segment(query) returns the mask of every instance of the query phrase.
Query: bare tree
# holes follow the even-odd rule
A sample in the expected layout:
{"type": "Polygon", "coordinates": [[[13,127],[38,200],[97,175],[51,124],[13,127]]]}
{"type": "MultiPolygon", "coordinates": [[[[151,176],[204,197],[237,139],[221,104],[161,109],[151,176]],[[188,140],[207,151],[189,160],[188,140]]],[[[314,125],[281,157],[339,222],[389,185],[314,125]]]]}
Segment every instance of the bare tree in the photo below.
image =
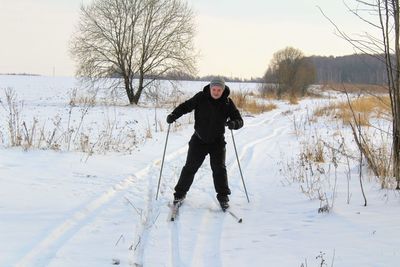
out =
{"type": "Polygon", "coordinates": [[[193,53],[194,23],[194,16],[192,11],[184,0],[94,0],[94,2],[86,6],[82,5],[79,25],[71,41],[71,54],[78,64],[77,75],[85,81],[95,82],[103,81],[107,88],[113,89],[124,86],[130,104],[137,104],[144,89],[156,79],[170,71],[177,71],[194,72],[195,57],[193,53]]]}
{"type": "Polygon", "coordinates": [[[371,31],[356,35],[355,37],[351,36],[343,31],[329,18],[321,11],[326,18],[333,24],[337,31],[338,35],[353,45],[354,48],[361,52],[375,57],[382,61],[386,65],[387,85],[391,101],[392,123],[392,137],[393,169],[393,175],[397,181],[396,189],[400,190],[400,74],[399,70],[400,62],[400,47],[399,43],[400,35],[399,12],[399,0],[351,0],[356,8],[352,8],[349,3],[345,3],[349,11],[364,22],[366,23],[366,27],[370,27],[371,31]],[[377,31],[379,35],[374,35],[372,31],[377,31]]]}
{"type": "Polygon", "coordinates": [[[292,47],[287,47],[274,53],[268,69],[265,75],[266,82],[276,82],[279,86],[277,93],[279,97],[285,93],[290,93],[291,96],[300,95],[305,95],[307,87],[315,81],[316,73],[315,68],[311,62],[305,58],[303,52],[292,47]]]}

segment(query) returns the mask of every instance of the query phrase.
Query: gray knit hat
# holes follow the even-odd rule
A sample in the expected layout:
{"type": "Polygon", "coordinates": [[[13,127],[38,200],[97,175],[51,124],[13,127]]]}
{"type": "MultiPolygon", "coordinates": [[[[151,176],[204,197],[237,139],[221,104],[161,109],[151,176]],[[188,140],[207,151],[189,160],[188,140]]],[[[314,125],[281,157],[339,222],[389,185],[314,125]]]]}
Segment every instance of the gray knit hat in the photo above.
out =
{"type": "Polygon", "coordinates": [[[213,78],[210,83],[210,88],[214,86],[219,86],[223,88],[221,89],[225,89],[225,82],[223,78],[217,77],[215,78],[213,78]]]}

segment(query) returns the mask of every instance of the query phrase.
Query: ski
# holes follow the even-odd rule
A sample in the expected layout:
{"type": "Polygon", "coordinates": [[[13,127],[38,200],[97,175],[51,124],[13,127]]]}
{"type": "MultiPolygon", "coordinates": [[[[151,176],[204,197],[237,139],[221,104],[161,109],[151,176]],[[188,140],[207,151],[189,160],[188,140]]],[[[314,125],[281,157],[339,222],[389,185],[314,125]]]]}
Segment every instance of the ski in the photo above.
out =
{"type": "Polygon", "coordinates": [[[178,202],[174,202],[171,208],[171,212],[170,221],[175,221],[178,215],[179,211],[179,207],[182,205],[183,201],[176,201],[178,202]]]}
{"type": "Polygon", "coordinates": [[[229,206],[228,208],[222,207],[221,208],[224,213],[227,213],[231,215],[232,217],[236,219],[238,223],[242,223],[243,221],[243,219],[238,217],[238,216],[229,209],[229,206]]]}

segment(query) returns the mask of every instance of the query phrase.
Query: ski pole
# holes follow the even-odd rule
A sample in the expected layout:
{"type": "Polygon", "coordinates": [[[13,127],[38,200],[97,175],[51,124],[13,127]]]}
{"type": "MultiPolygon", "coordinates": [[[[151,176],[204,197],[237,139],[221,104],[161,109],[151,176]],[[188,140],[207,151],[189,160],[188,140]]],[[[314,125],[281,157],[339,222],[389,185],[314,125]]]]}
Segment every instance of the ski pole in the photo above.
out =
{"type": "Polygon", "coordinates": [[[234,147],[237,160],[240,173],[243,185],[245,192],[248,202],[250,202],[246,187],[242,172],[240,163],[238,155],[236,146],[234,136],[232,128],[231,130],[231,134],[233,142],[234,147]]]}
{"type": "Polygon", "coordinates": [[[244,221],[242,220],[244,219],[240,218],[230,210],[227,210],[227,211],[232,217],[236,219],[238,223],[242,223],[244,221]]]}
{"type": "Polygon", "coordinates": [[[156,197],[156,201],[158,198],[158,196],[160,185],[162,174],[163,167],[164,163],[165,156],[168,140],[170,129],[170,125],[172,124],[168,124],[168,127],[166,139],[164,149],[162,160],[160,172],[158,183],[156,197]]]}

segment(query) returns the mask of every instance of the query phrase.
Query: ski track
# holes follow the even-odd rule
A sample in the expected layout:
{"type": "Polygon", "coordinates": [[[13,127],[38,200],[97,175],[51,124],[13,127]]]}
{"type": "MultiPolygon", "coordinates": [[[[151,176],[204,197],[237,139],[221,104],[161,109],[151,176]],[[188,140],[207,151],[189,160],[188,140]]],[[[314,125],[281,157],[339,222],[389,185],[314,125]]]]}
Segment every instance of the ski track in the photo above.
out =
{"type": "Polygon", "coordinates": [[[191,266],[200,264],[200,266],[213,266],[218,267],[223,266],[220,252],[221,248],[221,238],[223,231],[223,223],[225,216],[220,216],[226,214],[215,214],[218,216],[210,216],[210,212],[208,212],[207,216],[204,216],[203,220],[200,224],[196,234],[199,236],[198,241],[194,250],[195,253],[193,258],[191,260],[191,266]]]}
{"type": "MultiPolygon", "coordinates": [[[[264,143],[288,131],[285,125],[278,127],[272,127],[272,131],[264,136],[250,142],[241,147],[237,153],[241,153],[238,155],[242,170],[243,171],[250,162],[256,153],[255,149],[258,144],[264,143]]],[[[235,176],[239,176],[239,179],[230,179],[230,187],[237,189],[245,194],[243,186],[237,164],[237,159],[235,158],[230,160],[230,164],[228,166],[228,173],[235,173],[235,176]]],[[[263,120],[257,123],[251,124],[250,127],[260,126],[264,126],[268,131],[271,131],[269,126],[278,119],[276,117],[281,113],[276,113],[269,119],[263,120]]],[[[245,135],[244,131],[241,131],[240,134],[245,135]]],[[[246,173],[243,173],[244,178],[246,173]]],[[[267,154],[268,150],[264,153],[267,154]]],[[[250,192],[252,191],[247,188],[250,192]]]]}
{"type": "MultiPolygon", "coordinates": [[[[166,223],[170,233],[169,238],[170,253],[168,262],[166,266],[180,267],[187,266],[211,266],[220,267],[224,266],[221,251],[221,244],[224,228],[225,220],[236,223],[236,221],[229,214],[220,212],[218,203],[215,199],[214,192],[211,192],[209,186],[201,186],[202,183],[210,184],[209,171],[204,169],[209,168],[207,159],[196,176],[195,181],[191,189],[191,195],[196,195],[196,189],[203,195],[208,193],[208,200],[213,199],[218,212],[205,208],[200,208],[198,202],[196,207],[191,206],[188,199],[180,209],[180,213],[176,221],[172,222],[162,219],[158,219],[159,222],[166,223]],[[196,213],[189,212],[192,208],[196,208],[196,213]]],[[[164,231],[164,226],[153,227],[156,223],[155,218],[166,216],[167,217],[169,213],[169,209],[166,204],[172,196],[165,196],[166,191],[173,191],[173,187],[175,183],[172,176],[165,172],[163,177],[170,177],[162,182],[159,201],[155,201],[154,186],[156,182],[154,179],[155,173],[150,174],[148,172],[141,175],[148,177],[147,189],[148,193],[147,218],[143,223],[137,234],[138,238],[140,237],[140,248],[136,251],[134,262],[139,266],[143,266],[146,262],[145,250],[151,250],[150,243],[151,231],[164,231]],[[164,184],[169,184],[170,190],[165,190],[164,184]]],[[[240,150],[239,158],[242,167],[248,165],[251,160],[256,154],[255,150],[258,145],[269,141],[289,131],[287,128],[287,123],[283,122],[281,126],[272,125],[283,121],[286,117],[280,116],[283,110],[279,109],[271,114],[268,118],[257,120],[245,125],[238,133],[236,139],[240,139],[240,136],[245,135],[247,130],[251,130],[255,127],[262,127],[259,138],[247,144],[236,144],[239,152],[240,150]]],[[[182,165],[185,159],[187,150],[187,144],[181,147],[168,153],[165,159],[165,166],[177,161],[182,165]]],[[[237,165],[237,159],[233,152],[227,160],[227,165],[228,173],[237,172],[236,176],[240,175],[238,171],[234,170],[237,165]]],[[[231,187],[244,192],[240,178],[236,179],[230,178],[231,187]]]]}
{"type": "Polygon", "coordinates": [[[23,267],[24,266],[46,266],[61,247],[79,231],[83,227],[92,221],[92,220],[105,206],[130,187],[134,181],[135,176],[129,176],[113,186],[107,191],[98,197],[94,199],[78,211],[61,223],[40,241],[30,248],[28,252],[17,262],[13,266],[23,267]]]}
{"type": "MultiPolygon", "coordinates": [[[[159,178],[158,173],[160,170],[161,162],[160,160],[156,160],[137,174],[141,178],[139,182],[147,181],[147,183],[138,186],[141,192],[147,192],[147,205],[144,214],[144,218],[141,223],[137,227],[134,244],[137,244],[137,248],[134,252],[133,261],[137,266],[143,266],[145,249],[147,246],[149,236],[152,228],[159,219],[161,215],[160,206],[167,206],[168,201],[161,199],[164,190],[162,190],[164,183],[160,185],[160,193],[159,191],[160,203],[162,200],[162,205],[157,205],[155,198],[156,196],[156,188],[154,188],[158,183],[155,177],[159,178]]],[[[172,151],[165,155],[164,168],[167,162],[174,160],[178,157],[181,157],[185,155],[187,150],[187,144],[185,144],[173,151],[172,151]]],[[[166,181],[168,182],[173,178],[171,178],[166,181]]],[[[167,177],[163,174],[163,178],[167,177]]]]}
{"type": "Polygon", "coordinates": [[[172,266],[180,267],[184,265],[183,264],[181,260],[179,245],[180,242],[179,237],[179,224],[180,224],[179,220],[178,220],[171,224],[171,235],[170,233],[171,241],[171,253],[172,257],[170,258],[172,266]]]}
{"type": "MultiPolygon", "coordinates": [[[[32,266],[47,266],[56,253],[81,229],[92,222],[96,215],[106,208],[109,203],[115,200],[123,197],[128,190],[132,189],[133,185],[140,184],[143,180],[148,181],[146,188],[148,192],[148,199],[152,200],[155,196],[153,189],[154,179],[144,179],[155,175],[148,175],[151,169],[159,168],[160,160],[156,160],[133,175],[126,178],[110,187],[107,191],[90,201],[72,215],[61,222],[58,226],[51,230],[39,241],[29,248],[23,257],[16,262],[10,265],[19,267],[32,266]]],[[[186,145],[168,154],[165,159],[171,160],[185,153],[186,145]]],[[[151,220],[155,220],[154,215],[152,202],[149,200],[146,210],[150,216],[149,221],[144,224],[150,224],[151,220]]],[[[143,230],[142,238],[147,239],[146,230],[143,230]]]]}

